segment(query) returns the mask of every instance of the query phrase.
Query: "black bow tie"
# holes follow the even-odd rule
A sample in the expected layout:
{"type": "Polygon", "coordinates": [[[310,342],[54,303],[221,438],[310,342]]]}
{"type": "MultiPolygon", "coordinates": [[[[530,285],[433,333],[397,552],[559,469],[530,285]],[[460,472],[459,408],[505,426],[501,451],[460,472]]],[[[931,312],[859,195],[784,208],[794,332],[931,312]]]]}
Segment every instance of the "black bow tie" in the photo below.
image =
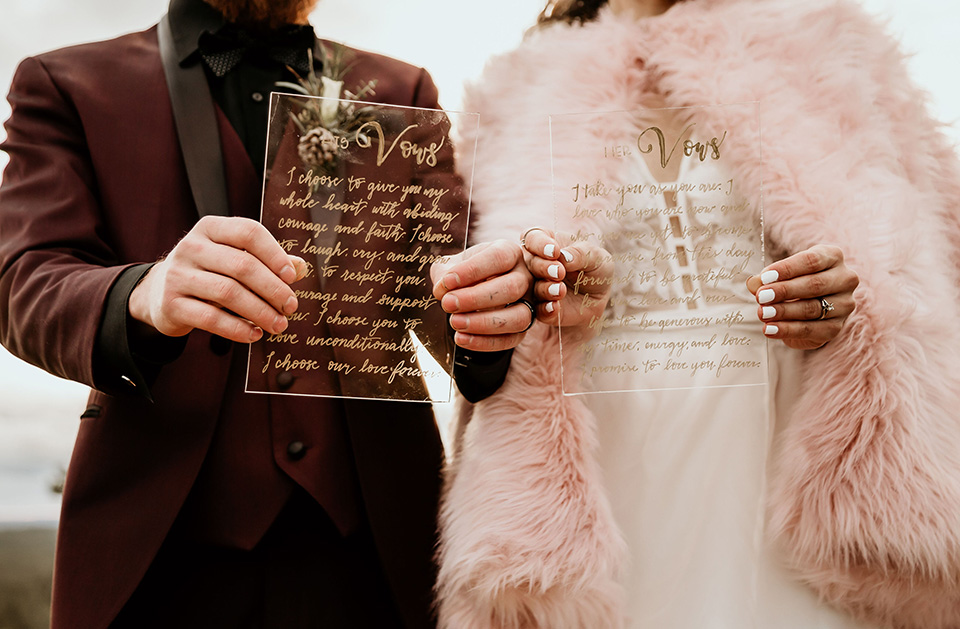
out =
{"type": "Polygon", "coordinates": [[[289,26],[264,35],[253,35],[230,24],[215,33],[204,32],[199,39],[198,45],[201,57],[216,77],[222,77],[238,65],[246,54],[263,56],[290,67],[303,77],[311,70],[309,63],[308,50],[312,50],[314,43],[314,32],[312,27],[307,25],[289,26]]]}

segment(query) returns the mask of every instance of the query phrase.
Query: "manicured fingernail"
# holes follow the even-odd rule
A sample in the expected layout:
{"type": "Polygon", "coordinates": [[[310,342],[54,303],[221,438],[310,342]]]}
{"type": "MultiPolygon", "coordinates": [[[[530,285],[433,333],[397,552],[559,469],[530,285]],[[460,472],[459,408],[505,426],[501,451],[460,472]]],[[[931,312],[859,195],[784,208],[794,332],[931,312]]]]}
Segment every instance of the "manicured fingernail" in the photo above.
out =
{"type": "Polygon", "coordinates": [[[555,279],[559,279],[559,275],[560,265],[550,265],[548,268],[548,273],[551,278],[555,279]]]}
{"type": "Polygon", "coordinates": [[[572,262],[574,258],[572,254],[565,250],[561,249],[560,253],[561,253],[564,258],[566,262],[572,262]]]}
{"type": "Polygon", "coordinates": [[[761,281],[763,285],[766,285],[777,281],[779,277],[779,273],[775,270],[768,270],[763,272],[760,276],[761,281]]]}
{"type": "Polygon", "coordinates": [[[776,314],[776,309],[772,307],[762,307],[762,319],[768,319],[773,318],[776,314]]]}
{"type": "Polygon", "coordinates": [[[552,283],[548,289],[548,293],[553,296],[560,296],[560,283],[552,283]]]}
{"type": "Polygon", "coordinates": [[[778,327],[774,325],[766,325],[764,329],[764,334],[770,336],[776,335],[778,332],[778,327]]]}
{"type": "Polygon", "coordinates": [[[552,302],[546,302],[545,306],[544,307],[546,311],[546,312],[550,313],[554,312],[554,303],[552,302]]]}
{"type": "Polygon", "coordinates": [[[298,305],[298,301],[295,296],[291,296],[285,301],[283,308],[283,312],[286,314],[291,314],[296,311],[298,305]]]}
{"type": "Polygon", "coordinates": [[[459,287],[459,276],[455,273],[451,273],[444,276],[441,281],[444,286],[447,290],[453,290],[459,287]]]}
{"type": "Polygon", "coordinates": [[[297,280],[297,272],[295,268],[291,265],[286,265],[280,272],[280,277],[285,283],[290,284],[297,280]]]}
{"type": "Polygon", "coordinates": [[[758,296],[757,294],[759,304],[765,304],[770,302],[774,300],[775,296],[775,292],[771,289],[765,289],[758,292],[758,296]]]}
{"type": "Polygon", "coordinates": [[[549,258],[553,258],[555,250],[555,245],[553,244],[549,244],[545,246],[544,251],[544,255],[549,258]]]}
{"type": "Polygon", "coordinates": [[[458,330],[466,330],[468,326],[467,319],[464,315],[455,314],[450,317],[450,324],[453,329],[458,330]]]}
{"type": "Polygon", "coordinates": [[[274,327],[277,333],[283,332],[287,328],[288,324],[288,320],[283,316],[279,316],[275,319],[275,323],[274,327]]]}
{"type": "Polygon", "coordinates": [[[259,340],[263,335],[263,330],[259,327],[254,327],[250,334],[250,342],[255,342],[259,340]]]}

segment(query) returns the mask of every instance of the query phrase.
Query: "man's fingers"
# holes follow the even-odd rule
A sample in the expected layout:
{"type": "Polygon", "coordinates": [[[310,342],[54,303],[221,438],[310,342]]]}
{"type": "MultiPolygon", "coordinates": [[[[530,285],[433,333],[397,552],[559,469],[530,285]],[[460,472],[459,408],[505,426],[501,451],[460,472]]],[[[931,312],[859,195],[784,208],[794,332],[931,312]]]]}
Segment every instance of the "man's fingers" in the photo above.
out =
{"type": "MultiPolygon", "coordinates": [[[[280,278],[275,274],[258,258],[245,251],[214,243],[203,242],[194,255],[194,262],[199,268],[238,282],[269,305],[280,315],[289,315],[296,311],[298,304],[294,291],[280,278]]],[[[229,309],[239,313],[240,302],[229,301],[237,295],[235,290],[224,295],[225,302],[216,297],[212,300],[229,309]]],[[[288,257],[284,254],[288,261],[293,266],[288,257]]],[[[294,270],[294,280],[297,274],[294,270]]]]}
{"type": "Polygon", "coordinates": [[[310,265],[303,259],[298,256],[293,255],[289,255],[289,260],[294,267],[296,272],[294,283],[308,276],[310,272],[310,265]]]}
{"type": "Polygon", "coordinates": [[[522,264],[523,258],[519,245],[505,240],[500,240],[487,244],[478,245],[467,250],[460,261],[444,269],[434,288],[434,295],[440,297],[451,291],[480,284],[489,279],[506,274],[522,264]]]}
{"type": "Polygon", "coordinates": [[[241,218],[203,217],[166,258],[152,268],[131,295],[129,309],[133,317],[170,336],[184,335],[193,329],[202,329],[239,342],[250,342],[253,336],[281,332],[288,326],[286,316],[296,311],[298,304],[294,291],[287,285],[306,274],[308,266],[303,260],[287,255],[268,231],[256,221],[241,218]]]}
{"type": "Polygon", "coordinates": [[[228,217],[204,216],[193,228],[214,242],[246,251],[258,259],[275,275],[288,284],[297,280],[297,270],[287,254],[265,227],[257,221],[240,217],[228,217]]]}
{"type": "Polygon", "coordinates": [[[463,313],[502,307],[515,302],[524,297],[529,290],[531,281],[530,276],[525,267],[521,266],[510,273],[489,279],[477,285],[459,289],[448,292],[442,296],[441,303],[443,310],[450,313],[463,313]]]}
{"type": "MultiPolygon", "coordinates": [[[[199,272],[191,283],[191,289],[185,294],[212,305],[218,306],[272,333],[278,333],[286,329],[288,322],[284,315],[276,310],[241,283],[227,276],[206,272],[199,272]]],[[[207,329],[198,324],[198,328],[207,329]]]]}
{"type": "Polygon", "coordinates": [[[450,317],[450,325],[455,331],[478,335],[500,335],[522,333],[531,326],[534,315],[530,308],[522,303],[518,303],[505,308],[465,314],[455,314],[450,317]]]}
{"type": "Polygon", "coordinates": [[[169,311],[174,319],[192,322],[191,328],[203,330],[239,343],[250,343],[255,342],[263,336],[263,330],[251,322],[226,311],[212,304],[186,297],[182,297],[171,303],[169,311]]]}
{"type": "Polygon", "coordinates": [[[456,344],[460,347],[471,350],[485,352],[500,351],[516,347],[522,340],[524,336],[522,333],[501,335],[477,335],[461,332],[456,332],[454,338],[456,344]]]}

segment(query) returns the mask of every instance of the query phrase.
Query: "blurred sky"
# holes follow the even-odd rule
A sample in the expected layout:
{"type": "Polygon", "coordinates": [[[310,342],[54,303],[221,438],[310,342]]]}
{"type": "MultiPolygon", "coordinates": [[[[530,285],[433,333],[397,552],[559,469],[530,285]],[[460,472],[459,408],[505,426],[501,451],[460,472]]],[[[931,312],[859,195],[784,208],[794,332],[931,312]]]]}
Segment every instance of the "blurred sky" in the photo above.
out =
{"type": "MultiPolygon", "coordinates": [[[[320,36],[397,57],[428,68],[440,87],[442,104],[449,109],[459,109],[462,83],[479,75],[487,56],[514,47],[541,8],[540,0],[322,0],[311,19],[320,36]]],[[[0,526],[4,522],[56,519],[59,507],[57,499],[46,489],[67,463],[86,396],[86,387],[54,378],[12,357],[0,347],[0,526]]],[[[73,43],[96,40],[147,27],[161,18],[168,0],[0,0],[0,90],[4,95],[20,58],[73,43]]],[[[904,49],[914,54],[910,64],[915,79],[931,94],[934,115],[952,124],[960,119],[960,87],[955,70],[960,48],[956,35],[960,20],[960,4],[938,0],[864,0],[867,10],[890,19],[890,31],[903,42],[904,49]]],[[[0,105],[0,120],[6,120],[9,110],[5,99],[0,105]]],[[[954,125],[950,135],[960,142],[960,130],[954,125]]],[[[0,168],[6,163],[6,156],[0,153],[0,168]]]]}

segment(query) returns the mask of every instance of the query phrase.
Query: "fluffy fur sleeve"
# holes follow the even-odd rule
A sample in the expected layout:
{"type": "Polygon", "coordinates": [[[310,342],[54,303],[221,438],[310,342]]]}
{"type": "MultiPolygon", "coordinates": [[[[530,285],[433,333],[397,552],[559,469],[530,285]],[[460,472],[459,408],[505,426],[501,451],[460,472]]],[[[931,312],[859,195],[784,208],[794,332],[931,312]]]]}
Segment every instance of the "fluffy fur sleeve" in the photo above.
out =
{"type": "MultiPolygon", "coordinates": [[[[441,511],[440,571],[438,585],[440,626],[449,629],[615,628],[622,625],[621,592],[617,577],[623,550],[600,479],[595,450],[595,420],[580,400],[561,395],[561,366],[557,332],[537,323],[515,352],[508,380],[497,394],[476,405],[462,435],[456,459],[447,476],[447,485],[441,511]]],[[[504,238],[516,241],[524,230],[534,225],[553,226],[549,138],[546,114],[558,103],[528,86],[551,81],[561,71],[548,61],[552,53],[562,51],[565,36],[533,37],[519,50],[491,62],[480,86],[469,89],[466,100],[468,110],[481,112],[481,129],[475,163],[467,156],[459,163],[464,172],[474,171],[475,242],[504,238]]]]}
{"type": "MultiPolygon", "coordinates": [[[[897,45],[856,3],[845,0],[687,0],[656,19],[627,24],[606,13],[587,27],[556,27],[531,37],[516,51],[492,63],[468,100],[483,115],[476,170],[477,239],[514,238],[531,225],[549,225],[551,211],[547,113],[639,108],[646,85],[656,85],[671,106],[760,101],[764,171],[743,165],[736,174],[745,186],[762,187],[767,236],[779,251],[796,252],[818,243],[838,244],[861,279],[856,310],[835,342],[806,356],[800,396],[777,446],[776,476],[770,490],[770,529],[800,577],[831,603],[883,626],[916,629],[960,628],[960,236],[960,169],[955,152],[927,112],[924,95],[909,80],[897,45]]],[[[609,626],[605,624],[531,624],[557,583],[568,600],[552,618],[575,618],[595,590],[614,601],[611,588],[616,544],[599,536],[616,538],[591,460],[591,417],[556,393],[555,337],[536,327],[522,346],[501,394],[479,405],[443,509],[441,616],[450,620],[470,610],[476,622],[448,627],[609,626]],[[578,564],[563,561],[557,550],[579,559],[592,543],[603,560],[578,564]],[[571,527],[583,523],[603,524],[582,538],[571,527]],[[571,478],[571,484],[548,482],[535,472],[549,470],[550,479],[571,478]]],[[[750,122],[733,118],[713,122],[733,128],[750,122]]]]}

